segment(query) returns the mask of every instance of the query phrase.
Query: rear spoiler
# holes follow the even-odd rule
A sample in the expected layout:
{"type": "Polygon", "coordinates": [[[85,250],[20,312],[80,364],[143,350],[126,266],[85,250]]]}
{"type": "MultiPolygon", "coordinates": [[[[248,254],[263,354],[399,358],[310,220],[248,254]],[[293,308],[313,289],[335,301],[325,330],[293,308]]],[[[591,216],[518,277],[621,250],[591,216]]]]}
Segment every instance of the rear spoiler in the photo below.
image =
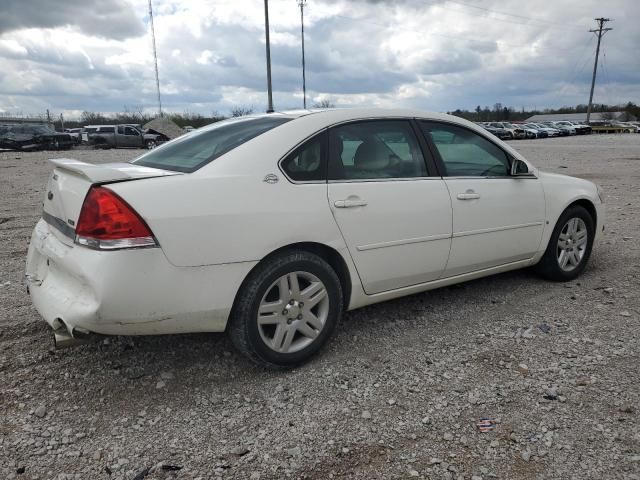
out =
{"type": "Polygon", "coordinates": [[[59,159],[48,159],[56,168],[84,178],[93,184],[119,181],[163,176],[178,175],[182,173],[141,166],[129,163],[121,163],[91,164],[73,159],[57,158],[59,159]]]}

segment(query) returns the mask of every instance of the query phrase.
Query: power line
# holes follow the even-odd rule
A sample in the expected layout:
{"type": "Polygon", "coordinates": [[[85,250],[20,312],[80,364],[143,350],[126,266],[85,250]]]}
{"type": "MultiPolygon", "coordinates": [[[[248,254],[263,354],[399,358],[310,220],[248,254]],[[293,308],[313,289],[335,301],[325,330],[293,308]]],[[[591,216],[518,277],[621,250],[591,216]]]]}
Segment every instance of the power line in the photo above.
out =
{"type": "Polygon", "coordinates": [[[595,58],[594,65],[591,87],[589,100],[586,121],[588,123],[590,119],[590,116],[592,108],[592,103],[594,91],[598,63],[598,59],[602,37],[609,31],[613,28],[604,28],[604,25],[611,20],[607,18],[601,17],[595,19],[598,25],[598,29],[590,30],[589,31],[596,34],[598,39],[595,58]]]}
{"type": "Polygon", "coordinates": [[[612,85],[609,69],[606,63],[606,52],[603,51],[600,61],[600,65],[602,70],[603,78],[603,86],[604,94],[608,104],[610,105],[614,103],[611,99],[616,99],[612,92],[613,88],[613,83],[612,85]]]}
{"type": "MultiPolygon", "coordinates": [[[[555,22],[543,19],[539,17],[534,17],[517,14],[508,12],[498,11],[477,5],[471,4],[466,3],[455,0],[447,0],[447,2],[459,5],[464,7],[471,8],[484,11],[495,14],[528,20],[530,21],[553,25],[566,27],[579,28],[583,28],[577,25],[564,23],[555,22]]],[[[521,25],[531,25],[526,23],[525,23],[521,25]]],[[[499,18],[494,20],[500,20],[499,18]]]]}
{"type": "Polygon", "coordinates": [[[562,89],[557,93],[555,94],[554,98],[557,103],[560,103],[567,89],[567,86],[573,84],[583,72],[589,61],[590,56],[589,53],[592,47],[593,38],[590,42],[583,50],[581,55],[576,56],[576,61],[572,69],[571,69],[574,73],[568,82],[564,82],[562,89]]]}

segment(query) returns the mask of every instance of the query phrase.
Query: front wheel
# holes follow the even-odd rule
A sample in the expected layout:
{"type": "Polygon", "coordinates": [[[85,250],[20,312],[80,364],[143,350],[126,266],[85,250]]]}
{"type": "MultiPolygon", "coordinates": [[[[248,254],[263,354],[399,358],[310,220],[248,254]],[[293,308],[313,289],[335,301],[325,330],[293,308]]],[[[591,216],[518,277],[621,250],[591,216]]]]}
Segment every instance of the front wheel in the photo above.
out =
{"type": "Polygon", "coordinates": [[[545,278],[555,281],[570,281],[579,276],[585,268],[591,253],[595,232],[594,220],[588,211],[583,206],[575,205],[568,208],[560,217],[555,227],[544,255],[534,269],[545,278]]]}
{"type": "Polygon", "coordinates": [[[145,143],[146,148],[150,150],[156,148],[157,144],[155,140],[147,140],[145,143]]]}
{"type": "Polygon", "coordinates": [[[249,276],[238,293],[229,323],[228,334],[233,344],[240,352],[259,365],[274,368],[285,368],[300,365],[317,353],[328,340],[340,319],[343,309],[343,293],[338,276],[329,264],[319,256],[303,251],[293,251],[274,256],[260,264],[249,276]]]}

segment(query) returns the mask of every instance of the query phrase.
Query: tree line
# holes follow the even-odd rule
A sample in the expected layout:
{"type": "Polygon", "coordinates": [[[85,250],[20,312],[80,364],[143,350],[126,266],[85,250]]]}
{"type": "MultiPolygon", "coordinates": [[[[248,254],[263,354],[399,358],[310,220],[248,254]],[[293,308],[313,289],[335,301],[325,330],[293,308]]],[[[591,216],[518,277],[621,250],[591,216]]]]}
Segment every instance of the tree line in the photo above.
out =
{"type": "MultiPolygon", "coordinates": [[[[128,124],[143,125],[157,117],[157,114],[148,112],[141,106],[125,106],[122,112],[110,114],[105,114],[97,112],[83,111],[78,120],[56,119],[53,123],[57,129],[62,129],[62,120],[64,123],[64,128],[77,128],[90,125],[128,124]]],[[[197,128],[231,117],[238,117],[252,114],[256,111],[253,106],[242,106],[236,106],[231,108],[228,115],[224,115],[215,111],[208,115],[186,111],[182,113],[165,112],[164,116],[172,121],[180,127],[190,126],[197,128]]],[[[311,106],[314,108],[333,108],[336,106],[329,100],[323,100],[311,106]]]]}
{"type": "MultiPolygon", "coordinates": [[[[585,103],[574,106],[564,106],[556,109],[530,110],[525,110],[523,106],[519,111],[512,107],[507,107],[500,103],[495,103],[492,109],[488,106],[482,107],[479,104],[474,111],[458,109],[446,113],[464,118],[471,121],[478,122],[503,121],[521,121],[538,114],[563,114],[586,113],[588,107],[585,103]]],[[[625,113],[621,120],[626,121],[635,118],[640,120],[640,107],[631,101],[627,103],[618,105],[593,104],[592,111],[601,113],[608,112],[616,112],[620,111],[625,113]]]]}

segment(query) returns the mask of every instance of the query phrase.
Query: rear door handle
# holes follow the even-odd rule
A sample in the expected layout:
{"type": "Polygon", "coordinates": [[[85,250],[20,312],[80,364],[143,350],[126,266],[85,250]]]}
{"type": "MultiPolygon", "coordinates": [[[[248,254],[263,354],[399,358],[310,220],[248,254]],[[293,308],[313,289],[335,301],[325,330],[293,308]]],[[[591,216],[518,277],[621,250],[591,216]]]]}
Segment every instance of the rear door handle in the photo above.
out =
{"type": "Polygon", "coordinates": [[[456,199],[463,200],[469,200],[478,199],[480,198],[480,194],[476,193],[471,190],[466,191],[468,192],[458,194],[456,199]]]}
{"type": "Polygon", "coordinates": [[[344,200],[339,200],[334,202],[334,206],[337,208],[349,208],[362,207],[367,206],[367,202],[362,200],[348,199],[344,200]]]}

